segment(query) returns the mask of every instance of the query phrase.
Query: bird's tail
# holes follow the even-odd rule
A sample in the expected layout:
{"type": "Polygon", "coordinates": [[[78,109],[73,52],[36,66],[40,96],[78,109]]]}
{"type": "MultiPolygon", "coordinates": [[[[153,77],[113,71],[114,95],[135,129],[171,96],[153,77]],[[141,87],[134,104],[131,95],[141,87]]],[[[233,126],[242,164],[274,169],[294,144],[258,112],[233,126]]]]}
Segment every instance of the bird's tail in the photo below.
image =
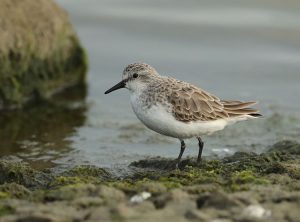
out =
{"type": "Polygon", "coordinates": [[[249,108],[249,107],[254,105],[258,102],[252,101],[248,102],[234,101],[228,101],[224,100],[222,101],[221,101],[224,106],[224,110],[228,113],[229,117],[234,117],[247,116],[256,118],[262,116],[257,109],[249,108]]]}

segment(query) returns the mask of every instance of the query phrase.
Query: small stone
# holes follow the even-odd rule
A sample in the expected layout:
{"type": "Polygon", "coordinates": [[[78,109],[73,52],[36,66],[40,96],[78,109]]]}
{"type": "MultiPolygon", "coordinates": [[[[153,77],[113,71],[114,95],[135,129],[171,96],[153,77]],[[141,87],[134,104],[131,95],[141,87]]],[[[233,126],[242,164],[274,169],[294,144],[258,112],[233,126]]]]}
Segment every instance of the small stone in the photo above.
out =
{"type": "Polygon", "coordinates": [[[131,197],[130,202],[138,204],[139,203],[141,203],[145,200],[151,197],[151,193],[147,192],[142,192],[142,193],[135,195],[131,197]]]}
{"type": "Polygon", "coordinates": [[[245,208],[242,212],[242,216],[247,217],[258,218],[258,219],[270,217],[271,215],[271,211],[264,208],[262,206],[257,204],[258,205],[250,205],[245,208]]]}

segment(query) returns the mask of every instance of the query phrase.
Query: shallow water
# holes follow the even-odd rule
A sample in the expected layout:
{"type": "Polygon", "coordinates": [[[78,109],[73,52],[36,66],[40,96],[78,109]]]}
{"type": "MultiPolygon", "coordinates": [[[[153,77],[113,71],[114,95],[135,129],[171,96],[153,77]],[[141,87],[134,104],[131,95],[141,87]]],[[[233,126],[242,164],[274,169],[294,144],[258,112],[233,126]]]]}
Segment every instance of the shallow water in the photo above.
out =
{"type": "MultiPolygon", "coordinates": [[[[260,100],[259,108],[265,117],[257,120],[240,123],[214,135],[204,138],[205,143],[204,156],[223,156],[239,150],[261,152],[268,146],[279,140],[288,139],[300,140],[300,106],[299,102],[300,88],[300,2],[268,0],[260,1],[210,1],[191,0],[187,1],[169,0],[162,1],[130,0],[97,0],[83,1],[56,0],[59,4],[67,10],[74,25],[89,56],[90,66],[87,95],[83,92],[68,92],[74,99],[61,98],[50,105],[43,104],[35,108],[3,115],[0,119],[1,126],[0,137],[1,155],[7,158],[19,158],[25,160],[37,168],[52,168],[61,169],[78,164],[89,164],[120,169],[134,161],[150,156],[177,157],[179,150],[178,140],[161,136],[145,128],[134,116],[129,103],[129,93],[124,89],[105,96],[103,92],[120,80],[122,70],[129,62],[144,61],[152,65],[162,74],[169,75],[195,84],[225,99],[260,100]]],[[[185,155],[197,155],[197,142],[189,139],[185,155]]]]}

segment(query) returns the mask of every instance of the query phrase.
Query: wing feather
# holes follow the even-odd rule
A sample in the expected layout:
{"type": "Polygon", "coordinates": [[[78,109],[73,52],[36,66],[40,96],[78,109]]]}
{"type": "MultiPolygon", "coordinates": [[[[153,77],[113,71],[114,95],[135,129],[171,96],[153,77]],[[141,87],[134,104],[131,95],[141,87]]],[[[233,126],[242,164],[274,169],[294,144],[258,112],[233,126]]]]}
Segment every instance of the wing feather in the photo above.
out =
{"type": "Polygon", "coordinates": [[[173,81],[177,81],[176,84],[169,84],[169,93],[170,93],[168,97],[169,101],[173,106],[172,110],[173,114],[176,119],[184,122],[197,121],[205,121],[212,120],[223,119],[245,115],[258,115],[258,110],[254,109],[248,107],[257,103],[253,101],[247,102],[233,101],[221,100],[217,97],[205,91],[190,84],[175,80],[173,81]]]}

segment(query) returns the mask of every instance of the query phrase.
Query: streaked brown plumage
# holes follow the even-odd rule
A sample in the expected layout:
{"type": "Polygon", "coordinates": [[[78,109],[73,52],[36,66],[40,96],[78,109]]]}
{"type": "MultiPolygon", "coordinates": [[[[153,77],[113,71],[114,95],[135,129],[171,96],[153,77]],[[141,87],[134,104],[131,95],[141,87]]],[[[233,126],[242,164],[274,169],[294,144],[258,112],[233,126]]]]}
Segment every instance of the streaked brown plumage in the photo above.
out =
{"type": "Polygon", "coordinates": [[[221,100],[217,97],[207,92],[188,83],[183,82],[173,79],[173,81],[176,81],[176,88],[172,88],[173,84],[168,84],[168,88],[170,89],[170,94],[168,97],[169,102],[174,106],[172,110],[173,114],[177,120],[186,122],[195,121],[204,121],[215,120],[225,118],[236,117],[247,114],[247,115],[258,116],[258,110],[250,108],[248,107],[258,103],[253,101],[249,102],[233,101],[229,101],[221,100]]]}

